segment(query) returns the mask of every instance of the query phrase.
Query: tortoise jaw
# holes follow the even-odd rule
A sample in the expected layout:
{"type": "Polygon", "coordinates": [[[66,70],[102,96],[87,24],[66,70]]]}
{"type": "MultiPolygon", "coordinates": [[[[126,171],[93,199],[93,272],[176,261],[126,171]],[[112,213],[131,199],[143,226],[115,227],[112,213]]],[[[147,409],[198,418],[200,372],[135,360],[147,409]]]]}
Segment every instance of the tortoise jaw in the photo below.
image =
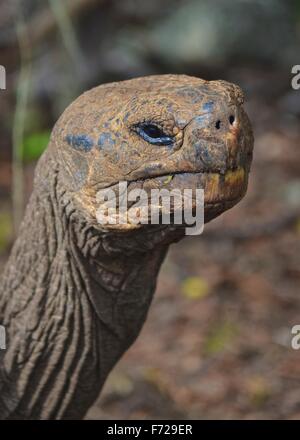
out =
{"type": "Polygon", "coordinates": [[[135,188],[141,188],[147,191],[154,189],[165,189],[170,190],[177,189],[181,190],[189,189],[193,190],[198,189],[204,189],[204,203],[210,205],[216,203],[229,202],[241,199],[246,192],[248,179],[248,172],[242,165],[234,169],[229,169],[226,173],[217,172],[197,171],[193,172],[185,171],[168,174],[163,174],[159,176],[130,181],[128,181],[128,189],[135,188]]]}
{"type": "MultiPolygon", "coordinates": [[[[124,180],[103,189],[98,192],[94,189],[93,193],[85,194],[85,198],[80,200],[93,224],[98,228],[123,232],[143,228],[152,223],[149,218],[148,224],[133,224],[129,221],[124,221],[125,216],[127,218],[128,211],[135,205],[138,199],[134,202],[127,200],[127,210],[120,215],[119,208],[120,201],[124,202],[128,195],[133,190],[142,190],[147,194],[149,203],[147,206],[153,208],[151,190],[168,190],[172,196],[172,190],[179,190],[183,195],[185,190],[192,190],[188,196],[191,201],[191,209],[195,212],[199,207],[197,203],[195,190],[199,189],[204,191],[204,222],[206,223],[213,219],[232,207],[240,201],[246,193],[248,180],[248,169],[241,166],[235,169],[229,169],[226,173],[216,172],[177,172],[173,174],[165,174],[154,177],[148,177],[136,180],[124,180]],[[102,202],[94,203],[100,191],[109,191],[108,203],[111,196],[115,197],[117,212],[115,216],[116,222],[107,223],[104,225],[99,222],[97,216],[97,211],[101,206],[102,202]]],[[[171,221],[170,225],[179,229],[186,226],[184,223],[180,225],[173,225],[171,221]]],[[[174,213],[176,209],[171,203],[169,210],[170,214],[174,213]]],[[[102,207],[105,209],[106,201],[102,207]]]]}
{"type": "MultiPolygon", "coordinates": [[[[234,170],[229,170],[224,174],[216,172],[178,172],[174,174],[147,178],[140,180],[126,182],[128,191],[135,190],[144,190],[149,196],[152,190],[167,190],[171,192],[174,190],[179,190],[183,193],[184,190],[192,190],[192,205],[193,213],[197,206],[195,189],[199,189],[204,191],[204,220],[206,223],[232,207],[240,201],[246,193],[248,180],[248,172],[241,166],[234,170]]],[[[174,212],[174,208],[170,208],[170,213],[174,212]]],[[[129,225],[125,229],[132,229],[129,225]]],[[[177,227],[185,226],[185,223],[177,227]]],[[[142,225],[135,225],[136,228],[142,225]]]]}

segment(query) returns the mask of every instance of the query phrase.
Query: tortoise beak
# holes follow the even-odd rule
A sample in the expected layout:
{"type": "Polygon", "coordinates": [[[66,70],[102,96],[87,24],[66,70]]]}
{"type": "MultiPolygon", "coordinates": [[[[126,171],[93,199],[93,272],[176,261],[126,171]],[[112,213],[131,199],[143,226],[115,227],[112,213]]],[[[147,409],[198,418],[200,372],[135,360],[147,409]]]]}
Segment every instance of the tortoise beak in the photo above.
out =
{"type": "Polygon", "coordinates": [[[246,193],[248,182],[248,170],[241,166],[233,170],[229,170],[225,173],[211,172],[185,172],[155,177],[133,182],[129,182],[128,190],[135,189],[143,189],[150,195],[152,189],[166,189],[170,191],[175,190],[179,190],[182,192],[187,189],[192,190],[194,205],[196,204],[195,189],[202,189],[204,192],[204,214],[206,222],[211,220],[240,201],[246,193]]]}

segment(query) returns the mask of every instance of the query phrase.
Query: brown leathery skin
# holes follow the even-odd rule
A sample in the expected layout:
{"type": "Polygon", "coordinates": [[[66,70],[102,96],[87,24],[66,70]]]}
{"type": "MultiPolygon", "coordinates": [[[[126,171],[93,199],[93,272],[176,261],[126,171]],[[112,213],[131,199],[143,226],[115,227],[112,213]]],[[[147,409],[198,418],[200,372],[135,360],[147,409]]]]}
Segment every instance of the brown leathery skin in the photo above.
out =
{"type": "Polygon", "coordinates": [[[239,201],[245,195],[252,156],[253,140],[251,126],[243,107],[243,94],[237,86],[223,81],[207,81],[183,75],[165,75],[141,78],[97,87],[83,94],[64,112],[54,128],[49,146],[37,165],[33,192],[17,239],[0,281],[0,322],[7,328],[7,349],[0,352],[0,419],[81,419],[97,397],[110,370],[137,337],[144,322],[154,293],[158,272],[170,244],[184,237],[184,228],[173,225],[144,225],[138,228],[116,226],[113,230],[97,224],[95,213],[96,192],[101,189],[115,186],[121,181],[127,181],[130,188],[144,188],[147,192],[152,188],[203,188],[205,192],[205,220],[209,221],[239,201]],[[153,145],[142,138],[135,129],[143,122],[158,125],[172,140],[172,145],[153,145]]]}

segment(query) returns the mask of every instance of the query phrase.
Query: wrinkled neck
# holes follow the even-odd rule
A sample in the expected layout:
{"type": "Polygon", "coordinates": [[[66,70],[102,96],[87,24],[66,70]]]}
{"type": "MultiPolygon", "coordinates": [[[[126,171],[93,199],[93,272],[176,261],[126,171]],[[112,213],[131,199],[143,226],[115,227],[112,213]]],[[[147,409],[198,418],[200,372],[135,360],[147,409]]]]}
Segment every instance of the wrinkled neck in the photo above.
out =
{"type": "Polygon", "coordinates": [[[53,172],[53,180],[42,187],[35,187],[18,237],[0,282],[0,321],[7,327],[7,351],[0,353],[0,418],[81,418],[96,398],[111,368],[136,338],[145,320],[154,290],[158,271],[168,246],[158,247],[150,253],[131,252],[130,258],[118,249],[111,250],[109,237],[100,233],[79,218],[66,193],[60,189],[58,175],[53,172]]]}

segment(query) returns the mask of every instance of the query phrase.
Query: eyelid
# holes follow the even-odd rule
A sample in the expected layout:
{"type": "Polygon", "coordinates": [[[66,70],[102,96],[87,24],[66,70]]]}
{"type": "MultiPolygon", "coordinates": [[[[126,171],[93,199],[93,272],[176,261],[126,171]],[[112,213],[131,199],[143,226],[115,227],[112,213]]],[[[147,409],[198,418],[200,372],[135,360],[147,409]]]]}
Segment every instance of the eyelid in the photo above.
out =
{"type": "Polygon", "coordinates": [[[154,121],[149,121],[145,120],[145,121],[135,124],[133,128],[136,130],[141,130],[146,127],[149,126],[154,126],[163,132],[164,132],[164,128],[158,123],[154,121]]]}

